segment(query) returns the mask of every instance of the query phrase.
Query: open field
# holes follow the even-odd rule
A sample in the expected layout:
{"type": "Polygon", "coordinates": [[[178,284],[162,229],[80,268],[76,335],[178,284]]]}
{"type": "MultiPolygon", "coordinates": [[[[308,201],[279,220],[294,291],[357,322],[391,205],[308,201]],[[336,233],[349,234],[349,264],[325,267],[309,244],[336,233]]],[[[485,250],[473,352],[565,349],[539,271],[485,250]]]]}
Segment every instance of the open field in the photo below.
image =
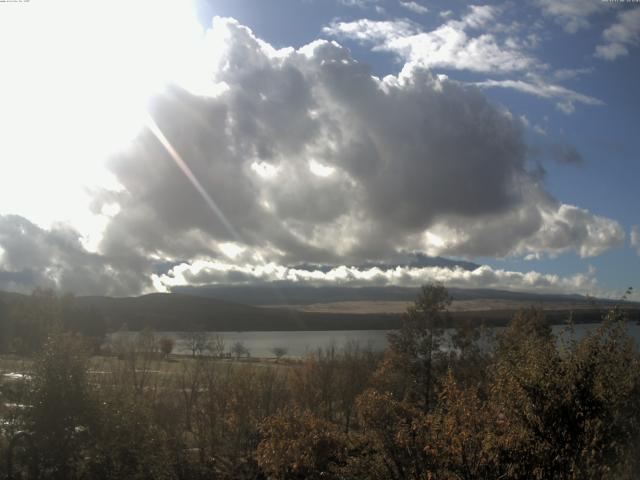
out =
{"type": "MultiPolygon", "coordinates": [[[[585,301],[559,301],[535,302],[528,300],[494,299],[471,299],[467,300],[454,300],[449,309],[452,327],[466,322],[483,323],[487,325],[500,326],[506,325],[517,311],[530,308],[543,309],[550,324],[563,325],[571,317],[574,323],[597,323],[601,321],[602,317],[613,305],[600,305],[585,301]]],[[[318,303],[306,305],[277,305],[279,311],[288,309],[294,312],[307,315],[344,316],[356,317],[360,316],[363,320],[370,318],[387,318],[386,326],[381,327],[386,329],[398,328],[401,316],[413,302],[388,300],[388,301],[363,300],[357,301],[318,303]]],[[[635,322],[640,321],[640,309],[635,303],[624,306],[630,321],[635,322]]],[[[370,329],[378,329],[378,326],[371,326],[370,329]]]]}
{"type": "MultiPolygon", "coordinates": [[[[354,301],[345,301],[321,303],[316,303],[305,305],[268,305],[263,307],[276,308],[287,308],[302,312],[315,313],[342,314],[400,314],[406,312],[407,308],[412,305],[414,301],[395,301],[358,300],[354,301]]],[[[585,301],[560,301],[538,302],[523,300],[495,299],[475,299],[471,300],[454,300],[449,310],[453,312],[482,312],[494,310],[517,310],[532,307],[555,311],[592,310],[595,306],[585,301]]]]}
{"type": "MultiPolygon", "coordinates": [[[[278,361],[274,358],[262,358],[252,357],[244,359],[214,359],[210,357],[203,357],[193,358],[189,356],[171,355],[169,359],[151,359],[143,365],[145,371],[154,376],[169,376],[182,374],[184,370],[192,367],[198,362],[206,361],[208,365],[222,369],[230,367],[235,368],[269,368],[282,371],[299,366],[303,361],[292,358],[285,358],[278,361]]],[[[126,361],[114,356],[92,356],[89,360],[89,374],[96,379],[114,373],[127,366],[126,361]]],[[[29,374],[33,365],[33,358],[13,355],[0,355],[0,378],[12,374],[29,374]]]]}

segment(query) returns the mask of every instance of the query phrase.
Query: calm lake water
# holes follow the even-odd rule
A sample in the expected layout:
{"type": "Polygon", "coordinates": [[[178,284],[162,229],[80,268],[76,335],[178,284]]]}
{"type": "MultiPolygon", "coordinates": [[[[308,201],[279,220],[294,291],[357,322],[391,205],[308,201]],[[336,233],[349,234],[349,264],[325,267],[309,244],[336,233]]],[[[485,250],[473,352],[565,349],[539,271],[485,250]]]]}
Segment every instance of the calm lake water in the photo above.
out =
{"type": "MultiPolygon", "coordinates": [[[[218,335],[223,339],[227,353],[236,342],[241,342],[248,350],[251,357],[273,357],[272,349],[276,347],[286,348],[288,357],[302,357],[317,350],[332,347],[341,348],[351,342],[357,342],[361,347],[370,348],[375,351],[382,351],[386,348],[387,342],[386,335],[388,331],[382,330],[342,330],[338,331],[284,331],[214,332],[206,332],[210,339],[214,339],[218,335]]],[[[183,334],[179,332],[157,332],[157,336],[168,336],[173,337],[176,343],[173,353],[178,354],[190,355],[191,351],[183,334]]],[[[582,338],[586,333],[597,328],[598,324],[580,324],[575,326],[575,334],[578,339],[582,338]]],[[[629,332],[640,347],[640,325],[631,322],[628,326],[629,332]]],[[[110,334],[109,340],[113,341],[120,336],[124,335],[130,338],[135,338],[136,332],[110,334]]],[[[555,334],[559,334],[566,328],[561,325],[557,325],[552,327],[555,334]]],[[[445,333],[450,336],[453,329],[445,333]]],[[[492,331],[500,330],[496,328],[492,331]]]]}

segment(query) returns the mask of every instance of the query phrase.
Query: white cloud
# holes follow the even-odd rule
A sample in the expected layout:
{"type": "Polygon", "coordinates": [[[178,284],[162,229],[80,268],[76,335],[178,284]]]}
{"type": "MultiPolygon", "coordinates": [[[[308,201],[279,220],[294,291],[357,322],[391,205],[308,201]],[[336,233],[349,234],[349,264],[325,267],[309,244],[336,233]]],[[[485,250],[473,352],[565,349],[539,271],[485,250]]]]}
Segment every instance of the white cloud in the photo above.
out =
{"type": "Polygon", "coordinates": [[[621,12],[616,23],[606,29],[602,34],[604,42],[596,47],[596,56],[606,60],[613,60],[621,56],[627,55],[630,47],[637,46],[640,42],[640,8],[633,8],[635,9],[621,12]]]}
{"type": "Polygon", "coordinates": [[[445,222],[433,224],[429,231],[438,235],[444,241],[438,246],[426,246],[425,250],[431,255],[453,255],[505,257],[515,255],[531,258],[542,258],[545,254],[554,257],[575,249],[575,245],[580,245],[576,252],[583,258],[596,256],[608,249],[620,246],[624,243],[625,232],[617,222],[591,213],[575,206],[564,204],[558,205],[550,199],[541,197],[539,192],[530,192],[532,204],[525,204],[507,214],[486,217],[481,225],[466,226],[463,220],[449,219],[445,222]]]}
{"type": "Polygon", "coordinates": [[[605,105],[603,101],[597,98],[580,93],[560,85],[548,83],[539,77],[535,77],[533,81],[517,80],[487,80],[473,83],[480,88],[506,88],[515,90],[542,98],[549,99],[557,101],[557,107],[565,113],[570,114],[575,110],[574,104],[577,103],[594,106],[600,106],[605,105]]]}
{"type": "Polygon", "coordinates": [[[536,2],[546,16],[550,17],[557,23],[564,28],[567,33],[575,33],[582,29],[590,28],[590,17],[605,10],[607,7],[606,2],[599,0],[574,0],[568,1],[546,0],[536,0],[536,2]]]}
{"type": "Polygon", "coordinates": [[[400,5],[409,10],[415,13],[420,14],[425,14],[429,12],[429,9],[425,6],[418,3],[414,1],[404,1],[400,0],[400,5]]]}
{"type": "Polygon", "coordinates": [[[497,269],[484,265],[470,271],[459,268],[453,269],[438,267],[357,268],[343,265],[326,270],[310,270],[286,267],[275,264],[254,265],[250,264],[241,265],[222,262],[196,261],[179,265],[163,275],[155,275],[153,281],[157,288],[168,291],[178,286],[266,282],[286,282],[320,286],[324,285],[357,286],[393,286],[414,287],[430,282],[443,282],[447,287],[468,288],[486,288],[561,293],[580,293],[585,294],[594,292],[597,286],[593,271],[565,277],[541,273],[535,271],[521,272],[497,269]]]}
{"type": "Polygon", "coordinates": [[[251,169],[258,174],[261,178],[268,179],[274,178],[277,174],[278,170],[274,165],[265,161],[261,161],[257,162],[253,162],[250,166],[251,169]]]}
{"type": "Polygon", "coordinates": [[[324,165],[318,162],[313,158],[309,163],[309,168],[312,173],[318,176],[323,177],[327,177],[331,175],[335,172],[335,168],[330,166],[324,165]]]}
{"type": "Polygon", "coordinates": [[[541,135],[547,135],[547,131],[541,126],[537,124],[536,123],[533,127],[533,130],[537,133],[541,135]]]}
{"type": "Polygon", "coordinates": [[[583,68],[577,68],[573,69],[569,68],[564,68],[556,70],[552,76],[558,80],[567,80],[576,78],[580,76],[590,74],[594,72],[594,67],[585,67],[583,68]]]}
{"type": "Polygon", "coordinates": [[[469,5],[469,12],[462,17],[461,22],[462,24],[472,28],[479,28],[487,26],[491,22],[493,22],[501,11],[501,8],[489,5],[469,5]]]}
{"type": "MultiPolygon", "coordinates": [[[[324,32],[335,37],[355,40],[363,44],[371,44],[374,51],[385,51],[393,53],[405,62],[405,68],[409,70],[417,66],[433,70],[446,69],[460,70],[497,75],[521,77],[505,79],[488,79],[474,84],[484,88],[508,88],[539,97],[556,101],[557,108],[567,114],[574,112],[576,103],[588,105],[604,105],[602,101],[594,97],[580,93],[546,79],[549,66],[530,53],[539,44],[539,35],[534,31],[524,35],[522,25],[517,23],[500,23],[500,17],[507,7],[472,5],[458,20],[450,19],[432,31],[426,32],[417,24],[405,20],[379,21],[364,19],[347,22],[335,22],[324,28],[324,32]]],[[[575,69],[559,69],[550,75],[557,80],[571,79],[591,72],[590,68],[575,69]]]]}
{"type": "Polygon", "coordinates": [[[224,255],[231,259],[235,259],[246,250],[245,247],[232,242],[225,242],[227,243],[222,243],[218,246],[224,255]]]}
{"type": "Polygon", "coordinates": [[[423,32],[418,26],[402,20],[390,21],[375,21],[364,19],[351,22],[334,22],[324,29],[325,33],[341,38],[349,38],[364,43],[372,43],[375,50],[392,52],[410,64],[430,68],[446,68],[479,72],[498,72],[502,73],[528,70],[538,65],[538,61],[529,55],[516,39],[510,37],[502,41],[495,34],[484,31],[473,35],[473,31],[494,23],[501,9],[491,6],[471,6],[466,14],[459,20],[450,20],[431,32],[423,32]]]}
{"type": "Polygon", "coordinates": [[[335,22],[322,30],[326,33],[335,36],[341,36],[357,40],[363,42],[382,44],[389,42],[399,41],[407,37],[412,36],[417,34],[420,27],[416,24],[407,20],[383,21],[376,21],[365,19],[362,19],[350,22],[335,22]]]}
{"type": "Polygon", "coordinates": [[[353,7],[364,8],[362,9],[367,8],[371,6],[375,6],[376,3],[378,3],[378,0],[338,0],[338,2],[346,6],[353,7]]]}

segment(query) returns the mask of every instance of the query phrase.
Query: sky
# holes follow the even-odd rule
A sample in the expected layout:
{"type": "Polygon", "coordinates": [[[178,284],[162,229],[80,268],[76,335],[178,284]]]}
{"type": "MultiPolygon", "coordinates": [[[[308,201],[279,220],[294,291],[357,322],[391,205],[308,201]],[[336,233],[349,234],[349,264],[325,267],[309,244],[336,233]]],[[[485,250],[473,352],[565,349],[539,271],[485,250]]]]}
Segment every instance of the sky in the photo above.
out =
{"type": "Polygon", "coordinates": [[[315,285],[417,285],[436,280],[453,287],[488,288],[619,297],[630,286],[640,288],[639,157],[640,3],[593,0],[497,2],[353,0],[37,1],[0,3],[0,160],[0,290],[27,292],[38,286],[79,294],[134,295],[192,285],[282,282],[315,285]],[[434,267],[415,261],[421,254],[474,262],[478,269],[434,267]]]}

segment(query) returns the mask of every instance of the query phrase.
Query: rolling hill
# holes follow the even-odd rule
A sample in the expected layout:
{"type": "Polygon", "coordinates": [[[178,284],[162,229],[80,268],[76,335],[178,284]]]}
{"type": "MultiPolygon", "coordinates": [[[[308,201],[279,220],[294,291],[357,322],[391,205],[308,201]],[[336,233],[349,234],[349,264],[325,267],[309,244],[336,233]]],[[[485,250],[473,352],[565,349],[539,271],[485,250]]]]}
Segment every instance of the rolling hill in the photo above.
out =
{"type": "MultiPolygon", "coordinates": [[[[348,330],[398,328],[402,314],[418,293],[416,289],[394,287],[381,288],[293,287],[274,292],[279,286],[215,287],[198,290],[198,295],[179,293],[164,294],[158,293],[134,297],[115,298],[99,296],[76,297],[76,304],[82,308],[93,308],[101,313],[111,331],[125,326],[133,331],[147,327],[160,331],[208,330],[221,331],[348,330]],[[240,303],[231,299],[247,299],[255,304],[240,303]],[[284,299],[287,303],[273,304],[284,299]]],[[[451,290],[454,301],[451,307],[452,326],[463,321],[483,322],[488,325],[505,325],[518,309],[533,306],[544,309],[549,320],[555,323],[563,323],[572,314],[575,322],[598,322],[603,311],[611,306],[611,301],[600,301],[596,304],[583,296],[543,295],[485,290],[451,290]]],[[[25,296],[19,294],[0,292],[0,301],[7,306],[25,296]]],[[[625,303],[632,319],[640,319],[640,305],[636,303],[625,303]]]]}

